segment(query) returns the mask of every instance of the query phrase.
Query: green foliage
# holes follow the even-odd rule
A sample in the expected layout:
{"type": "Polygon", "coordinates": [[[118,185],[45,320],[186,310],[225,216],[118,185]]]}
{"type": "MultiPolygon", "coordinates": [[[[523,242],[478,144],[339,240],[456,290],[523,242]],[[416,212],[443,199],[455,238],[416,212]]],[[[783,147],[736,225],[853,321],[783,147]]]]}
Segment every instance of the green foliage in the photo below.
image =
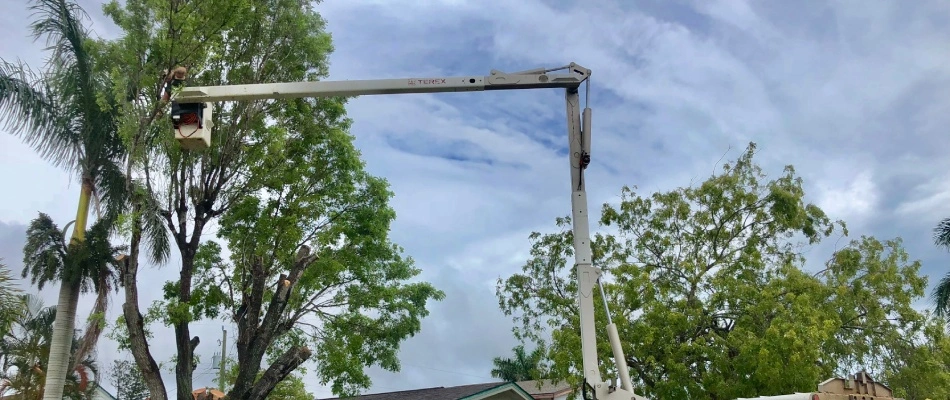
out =
{"type": "Polygon", "coordinates": [[[125,149],[116,133],[116,98],[109,96],[112,84],[106,76],[96,73],[98,67],[92,53],[90,33],[83,23],[85,13],[78,5],[64,0],[34,0],[29,8],[35,18],[31,25],[34,39],[44,39],[48,45],[49,55],[44,72],[38,74],[25,65],[15,65],[0,59],[0,118],[11,133],[20,136],[42,156],[54,165],[75,172],[81,181],[92,183],[105,204],[107,214],[117,212],[122,206],[124,191],[124,177],[118,165],[125,158],[125,149]]]}
{"type": "MultiPolygon", "coordinates": [[[[947,273],[938,283],[934,289],[931,297],[935,307],[935,312],[939,317],[950,318],[950,273],[947,273]]],[[[939,247],[950,249],[950,218],[945,218],[939,222],[934,229],[933,236],[934,243],[939,247]]]]}
{"type": "Polygon", "coordinates": [[[4,264],[0,263],[0,337],[6,336],[13,323],[24,310],[25,305],[21,300],[21,290],[14,286],[14,283],[9,270],[4,264]]]}
{"type": "Polygon", "coordinates": [[[948,336],[943,318],[930,316],[921,326],[905,345],[890,348],[889,352],[893,354],[887,361],[886,379],[894,391],[894,396],[908,400],[940,399],[950,397],[950,336],[948,336]]]}
{"type": "Polygon", "coordinates": [[[303,380],[302,374],[294,374],[281,381],[269,395],[267,399],[282,400],[316,400],[315,396],[307,391],[303,380]]]}
{"type": "MultiPolygon", "coordinates": [[[[273,390],[267,397],[268,400],[317,400],[316,396],[306,390],[304,379],[307,370],[299,367],[297,371],[278,383],[273,390]]],[[[238,375],[239,365],[232,359],[228,359],[225,375],[225,388],[232,386],[238,375]]],[[[263,372],[260,372],[256,378],[260,378],[263,372]]]]}
{"type": "Polygon", "coordinates": [[[141,400],[148,397],[149,393],[141,373],[135,363],[127,360],[114,360],[110,373],[111,382],[116,389],[116,396],[117,400],[141,400]]]}
{"type": "MultiPolygon", "coordinates": [[[[910,306],[924,293],[926,281],[919,274],[920,262],[910,260],[899,239],[883,241],[864,236],[837,250],[816,274],[805,271],[805,255],[824,238],[834,234],[836,225],[846,235],[843,222],[832,222],[819,207],[806,202],[802,182],[789,165],[778,178],[768,180],[753,160],[755,147],[753,143],[741,157],[698,186],[643,197],[625,186],[620,205],[605,205],[600,223],[616,233],[595,235],[592,243],[594,264],[605,270],[604,287],[637,391],[653,398],[717,399],[783,394],[812,390],[819,381],[864,367],[874,375],[910,383],[909,376],[939,365],[931,355],[946,354],[915,346],[911,338],[920,336],[925,317],[910,306]],[[922,358],[907,361],[915,370],[892,369],[901,358],[899,348],[922,358]]],[[[558,219],[562,232],[547,234],[533,233],[532,257],[520,273],[499,281],[497,289],[501,309],[517,321],[516,336],[540,341],[550,335],[552,375],[577,385],[580,367],[579,320],[575,303],[577,285],[573,269],[570,219],[558,219]]],[[[601,336],[597,350],[605,376],[615,376],[609,344],[601,336]]],[[[606,325],[603,307],[597,307],[596,324],[606,325]]],[[[602,304],[599,291],[595,291],[595,304],[602,304]]]]}
{"type": "MultiPolygon", "coordinates": [[[[80,184],[79,208],[73,237],[81,242],[87,227],[91,197],[95,196],[101,220],[112,221],[125,205],[126,195],[125,177],[120,166],[128,153],[117,132],[117,98],[111,95],[112,83],[107,75],[100,73],[102,60],[94,58],[97,50],[83,21],[84,11],[76,4],[66,0],[33,0],[29,6],[33,19],[31,26],[34,39],[45,39],[48,56],[45,70],[38,74],[25,65],[15,65],[0,59],[0,119],[12,134],[18,135],[42,157],[57,167],[61,167],[73,173],[80,184]],[[99,211],[100,200],[106,207],[99,211]]],[[[93,230],[100,240],[92,245],[60,246],[45,229],[53,225],[33,224],[37,236],[31,237],[26,250],[34,250],[32,264],[27,253],[26,268],[34,274],[33,282],[41,285],[53,280],[62,280],[60,291],[69,302],[63,304],[62,315],[75,313],[75,285],[83,283],[84,273],[108,273],[98,260],[100,250],[112,251],[104,233],[113,227],[107,223],[97,224],[93,230]]],[[[64,370],[74,318],[71,314],[64,324],[56,324],[54,350],[51,355],[48,388],[51,396],[58,397],[68,371],[64,370]]],[[[94,347],[99,332],[91,329],[81,348],[80,354],[94,347]]],[[[110,282],[108,276],[102,275],[92,280],[97,289],[110,282]]]]}
{"type": "Polygon", "coordinates": [[[493,360],[494,367],[491,371],[492,377],[501,379],[507,382],[513,382],[542,379],[544,374],[543,370],[545,366],[542,363],[545,353],[544,347],[539,346],[529,354],[525,350],[523,345],[519,345],[513,348],[514,358],[495,357],[493,360]]]}
{"type": "MultiPolygon", "coordinates": [[[[177,66],[188,67],[188,85],[207,85],[312,80],[327,75],[327,56],[331,50],[329,34],[324,31],[324,22],[309,3],[292,0],[211,0],[196,2],[153,0],[110,1],[103,10],[124,33],[119,40],[98,42],[99,54],[113,62],[105,70],[114,83],[112,90],[115,96],[125,99],[118,106],[123,116],[118,125],[120,134],[132,155],[128,169],[139,177],[144,193],[135,200],[140,212],[130,216],[133,236],[139,228],[149,237],[165,239],[165,228],[170,231],[182,257],[180,280],[166,284],[166,298],[149,309],[149,315],[160,314],[163,321],[185,332],[189,321],[216,317],[232,293],[225,296],[220,287],[212,287],[199,276],[207,276],[202,260],[196,259],[204,228],[228,209],[261,188],[264,178],[253,170],[269,147],[279,140],[267,119],[280,118],[288,107],[285,101],[265,101],[215,104],[211,148],[200,151],[183,151],[175,140],[166,114],[168,105],[160,97],[164,78],[169,70],[177,66]]],[[[181,367],[176,374],[179,396],[185,395],[192,379],[190,367],[181,367]]],[[[191,353],[183,334],[178,339],[180,363],[188,363],[191,353]]],[[[308,117],[324,118],[320,109],[308,117]]]]}
{"type": "MultiPolygon", "coordinates": [[[[51,339],[56,312],[56,306],[44,307],[40,299],[31,295],[22,295],[18,302],[25,305],[24,310],[17,316],[12,330],[0,338],[0,397],[16,393],[14,398],[28,400],[41,399],[43,394],[47,362],[49,356],[51,339]]],[[[67,375],[64,398],[77,400],[88,398],[95,386],[98,378],[98,367],[94,357],[88,356],[77,364],[75,369],[67,375]]],[[[71,349],[74,353],[80,348],[80,341],[74,338],[71,349]]]]}
{"type": "Polygon", "coordinates": [[[29,276],[32,282],[41,291],[46,283],[59,281],[68,282],[79,282],[83,291],[99,291],[104,277],[108,278],[106,282],[111,287],[117,287],[116,278],[112,271],[118,267],[116,257],[125,246],[112,246],[109,240],[109,231],[110,225],[108,220],[100,219],[88,230],[84,242],[71,241],[68,245],[63,233],[47,214],[41,212],[38,217],[31,222],[27,230],[27,239],[24,249],[24,269],[22,275],[25,278],[29,276]]]}
{"type": "MultiPolygon", "coordinates": [[[[109,74],[127,100],[119,106],[126,112],[119,129],[134,155],[134,169],[150,174],[149,196],[156,201],[153,214],[163,217],[181,251],[187,282],[167,281],[162,300],[151,307],[148,314],[170,325],[235,314],[239,308],[258,309],[261,319],[274,307],[279,323],[268,328],[250,324],[245,333],[274,332],[254,339],[265,351],[269,363],[285,351],[306,346],[313,348],[319,379],[333,382],[339,394],[370,385],[363,368],[374,365],[397,370],[398,343],[419,331],[427,301],[444,296],[429,284],[412,282],[420,271],[387,236],[394,213],[387,203],[392,195],[385,181],[367,174],[348,130],[351,122],[345,117],[344,98],[238,102],[215,105],[211,149],[183,152],[171,138],[168,119],[161,117],[158,84],[166,68],[182,65],[189,67],[188,85],[207,85],[314,80],[327,76],[331,41],[323,20],[310,4],[292,0],[209,0],[183,6],[156,0],[129,0],[106,4],[105,11],[126,35],[121,40],[102,44],[102,52],[115,61],[109,74]],[[299,276],[292,277],[291,294],[284,305],[273,302],[282,274],[288,275],[298,261],[297,250],[307,243],[320,258],[308,261],[299,276]],[[211,219],[220,217],[220,242],[193,239],[211,219]],[[232,254],[226,260],[220,255],[225,244],[232,254]]],[[[258,350],[242,344],[252,361],[240,363],[256,374],[258,350]]]]}
{"type": "Polygon", "coordinates": [[[291,345],[308,345],[316,348],[317,374],[323,382],[334,381],[335,391],[351,393],[370,384],[363,366],[377,365],[390,370],[398,369],[398,343],[420,330],[420,319],[428,314],[425,305],[431,299],[441,299],[444,295],[426,283],[409,283],[420,272],[387,237],[395,213],[388,205],[391,194],[385,181],[367,174],[349,135],[341,101],[337,99],[296,100],[281,117],[269,147],[258,162],[251,164],[262,181],[262,189],[257,195],[244,198],[222,216],[220,236],[226,239],[232,254],[228,262],[219,257],[220,245],[208,241],[196,254],[196,293],[204,293],[203,303],[192,308],[194,313],[209,313],[216,308],[228,309],[233,313],[242,303],[257,302],[267,311],[281,274],[289,274],[301,259],[297,252],[303,244],[312,246],[317,257],[295,279],[286,315],[281,320],[294,326],[268,353],[273,357],[291,345]],[[267,283],[262,293],[254,294],[255,281],[267,283]]]}

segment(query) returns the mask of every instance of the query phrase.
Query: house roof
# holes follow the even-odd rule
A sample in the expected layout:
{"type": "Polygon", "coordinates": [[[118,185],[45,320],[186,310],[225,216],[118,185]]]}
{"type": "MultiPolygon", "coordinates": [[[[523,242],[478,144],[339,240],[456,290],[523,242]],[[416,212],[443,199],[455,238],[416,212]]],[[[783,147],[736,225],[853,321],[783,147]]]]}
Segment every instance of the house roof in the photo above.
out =
{"type": "Polygon", "coordinates": [[[112,400],[117,400],[115,396],[97,384],[96,386],[96,390],[99,394],[100,396],[105,397],[112,400]]]}
{"type": "Polygon", "coordinates": [[[568,383],[564,382],[555,383],[551,380],[543,380],[541,381],[534,380],[520,381],[516,384],[536,399],[545,399],[560,396],[571,392],[572,388],[568,383]]]}
{"type": "Polygon", "coordinates": [[[392,392],[363,395],[349,398],[334,398],[332,399],[363,400],[476,400],[493,398],[506,399],[518,399],[531,400],[532,396],[519,386],[512,383],[502,382],[495,382],[449,387],[438,387],[392,392]],[[489,397],[496,395],[500,397],[489,397]]]}

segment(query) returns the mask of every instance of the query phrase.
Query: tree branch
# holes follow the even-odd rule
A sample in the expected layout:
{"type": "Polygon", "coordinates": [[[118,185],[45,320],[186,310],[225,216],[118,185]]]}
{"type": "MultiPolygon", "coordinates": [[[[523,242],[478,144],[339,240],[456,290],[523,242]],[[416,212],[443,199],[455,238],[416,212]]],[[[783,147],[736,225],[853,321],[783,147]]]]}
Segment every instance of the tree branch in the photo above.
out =
{"type": "Polygon", "coordinates": [[[254,400],[261,399],[265,399],[279,382],[285,378],[304,362],[310,358],[312,354],[309,348],[305,347],[294,347],[283,354],[270,366],[260,379],[252,386],[249,398],[254,400]]]}

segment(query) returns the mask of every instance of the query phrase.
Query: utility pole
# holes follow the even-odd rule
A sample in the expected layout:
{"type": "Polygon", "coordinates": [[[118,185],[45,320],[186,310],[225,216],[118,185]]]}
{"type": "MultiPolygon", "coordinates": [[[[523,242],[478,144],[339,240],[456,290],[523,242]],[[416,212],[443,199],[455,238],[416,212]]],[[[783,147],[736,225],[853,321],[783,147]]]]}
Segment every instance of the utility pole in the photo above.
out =
{"type": "Polygon", "coordinates": [[[221,354],[220,366],[219,375],[219,390],[225,393],[225,377],[226,357],[226,353],[227,349],[226,344],[227,336],[227,332],[222,325],[222,336],[221,345],[222,343],[221,354]]]}

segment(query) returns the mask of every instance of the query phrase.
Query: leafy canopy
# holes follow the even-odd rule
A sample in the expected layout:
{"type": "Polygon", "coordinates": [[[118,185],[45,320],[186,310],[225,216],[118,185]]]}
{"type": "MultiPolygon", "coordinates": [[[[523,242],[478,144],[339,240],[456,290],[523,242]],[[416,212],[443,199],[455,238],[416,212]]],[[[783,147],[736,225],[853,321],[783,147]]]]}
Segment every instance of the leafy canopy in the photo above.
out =
{"type": "MultiPolygon", "coordinates": [[[[811,390],[823,379],[864,368],[879,378],[899,380],[902,352],[922,356],[921,343],[940,346],[943,336],[937,333],[937,344],[923,340],[927,317],[911,307],[914,300],[922,296],[927,281],[919,276],[920,262],[910,260],[899,239],[883,240],[863,236],[837,249],[824,263],[806,264],[806,255],[836,231],[848,235],[843,221],[833,222],[819,207],[806,201],[802,180],[789,165],[778,178],[768,179],[753,159],[756,145],[751,144],[741,156],[699,185],[643,196],[624,186],[620,205],[605,204],[600,222],[610,233],[597,233],[592,241],[595,264],[605,271],[603,282],[613,321],[617,325],[636,391],[653,398],[723,399],[783,394],[811,390]]],[[[520,272],[498,282],[497,292],[501,309],[517,321],[516,336],[542,342],[549,337],[553,376],[577,384],[580,378],[580,344],[570,219],[558,219],[559,233],[533,233],[531,257],[520,272]]],[[[616,376],[607,338],[600,338],[597,351],[604,376],[616,376]]],[[[603,307],[597,307],[596,325],[606,325],[603,307]]],[[[594,290],[595,304],[602,305],[599,291],[594,290]]],[[[908,360],[920,365],[934,361],[908,360]]]]}
{"type": "Polygon", "coordinates": [[[346,117],[343,98],[289,100],[275,116],[275,124],[266,129],[267,141],[257,152],[246,154],[249,184],[259,189],[239,199],[221,215],[219,233],[231,254],[227,259],[222,254],[223,246],[215,241],[204,242],[196,252],[192,295],[186,304],[180,300],[177,280],[166,283],[164,301],[152,307],[151,315],[161,315],[168,324],[227,315],[239,323],[239,352],[250,380],[256,377],[255,361],[263,345],[269,363],[293,347],[306,346],[314,349],[317,376],[324,383],[332,382],[337,393],[352,393],[371,384],[363,368],[376,365],[389,370],[398,370],[398,344],[419,331],[428,301],[441,299],[444,295],[426,282],[413,282],[420,271],[387,236],[396,212],[387,204],[392,195],[385,180],[368,174],[348,130],[350,122],[346,117]],[[300,256],[303,245],[314,253],[300,256]],[[285,286],[291,295],[281,298],[285,286]]]}

